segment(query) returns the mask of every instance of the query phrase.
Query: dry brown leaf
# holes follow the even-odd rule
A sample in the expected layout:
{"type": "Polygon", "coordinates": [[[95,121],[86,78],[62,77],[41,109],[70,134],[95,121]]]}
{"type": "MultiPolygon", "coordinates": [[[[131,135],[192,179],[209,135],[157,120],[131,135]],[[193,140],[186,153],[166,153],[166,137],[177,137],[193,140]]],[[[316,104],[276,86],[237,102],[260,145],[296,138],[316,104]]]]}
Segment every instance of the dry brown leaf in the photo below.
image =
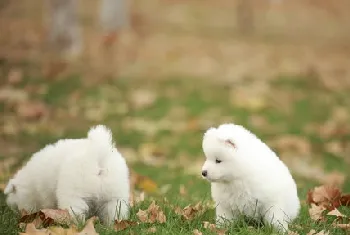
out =
{"type": "Polygon", "coordinates": [[[139,154],[141,157],[142,162],[146,164],[146,165],[155,166],[161,166],[165,164],[166,164],[166,152],[161,148],[154,144],[149,143],[145,143],[141,145],[139,149],[139,154]]]}
{"type": "Polygon", "coordinates": [[[157,231],[156,227],[152,227],[146,230],[148,231],[146,232],[151,233],[155,233],[157,231]]]}
{"type": "Polygon", "coordinates": [[[152,223],[158,222],[161,223],[165,223],[166,221],[166,217],[164,213],[160,208],[159,206],[155,204],[155,201],[152,201],[152,202],[146,211],[139,209],[139,211],[137,214],[138,217],[141,222],[152,223]]]}
{"type": "Polygon", "coordinates": [[[187,192],[184,185],[182,184],[181,183],[179,190],[180,195],[183,196],[187,194],[187,192]]]}
{"type": "Polygon", "coordinates": [[[196,230],[193,230],[193,234],[196,235],[202,235],[202,231],[201,233],[198,229],[194,229],[196,230]]]}
{"type": "Polygon", "coordinates": [[[340,212],[340,211],[335,208],[336,209],[334,209],[326,214],[329,215],[340,217],[347,217],[340,212]]]}
{"type": "Polygon", "coordinates": [[[350,206],[350,194],[344,194],[346,195],[342,195],[340,199],[340,204],[343,206],[350,206]]]}
{"type": "Polygon", "coordinates": [[[21,117],[27,119],[37,119],[47,115],[48,113],[48,109],[46,105],[44,103],[40,102],[36,101],[38,102],[28,102],[20,103],[17,107],[17,114],[21,117]]]}
{"type": "Polygon", "coordinates": [[[211,222],[205,221],[203,223],[203,227],[212,231],[215,231],[216,229],[216,225],[214,224],[209,223],[211,222]]]}
{"type": "Polygon", "coordinates": [[[327,209],[326,208],[322,206],[318,206],[314,204],[311,204],[311,208],[309,208],[309,212],[310,218],[316,221],[324,220],[323,212],[327,209]]]}
{"type": "Polygon", "coordinates": [[[182,209],[178,207],[175,208],[175,213],[179,215],[181,215],[187,220],[191,220],[197,216],[203,214],[204,212],[204,208],[200,201],[195,206],[189,205],[182,209]]]}
{"type": "Polygon", "coordinates": [[[114,224],[114,230],[116,231],[120,231],[132,226],[134,226],[138,224],[137,222],[128,220],[124,220],[118,221],[116,220],[114,224]]]}
{"type": "Polygon", "coordinates": [[[321,180],[324,185],[328,185],[337,187],[341,187],[344,183],[346,177],[345,174],[344,174],[340,172],[332,172],[330,173],[325,175],[323,179],[321,180]]]}
{"type": "Polygon", "coordinates": [[[311,153],[311,145],[309,141],[306,138],[298,136],[290,135],[286,135],[284,136],[278,137],[277,139],[272,142],[272,145],[277,148],[280,152],[285,152],[302,155],[305,156],[309,156],[311,153]]]}
{"type": "Polygon", "coordinates": [[[299,235],[297,232],[291,231],[289,230],[287,235],[299,235]]]}
{"type": "Polygon", "coordinates": [[[26,91],[12,88],[6,87],[0,89],[0,102],[5,102],[11,104],[18,104],[24,102],[28,100],[28,94],[26,91]]]}
{"type": "Polygon", "coordinates": [[[311,230],[310,231],[307,235],[329,235],[329,232],[322,230],[319,232],[317,232],[313,229],[311,230]]]}
{"type": "Polygon", "coordinates": [[[20,235],[47,235],[48,233],[47,234],[47,229],[36,229],[35,225],[32,223],[31,223],[27,224],[27,225],[24,233],[20,233],[20,235]]]}
{"type": "Polygon", "coordinates": [[[335,227],[347,230],[350,229],[350,223],[348,224],[336,224],[338,223],[332,225],[335,226],[335,227]]]}
{"type": "Polygon", "coordinates": [[[139,209],[139,210],[136,215],[137,215],[138,219],[142,222],[147,222],[148,220],[148,212],[144,210],[139,209]]]}
{"type": "Polygon", "coordinates": [[[97,219],[97,217],[93,217],[89,219],[88,219],[85,226],[83,230],[78,233],[77,235],[99,235],[96,231],[94,227],[94,223],[97,219]]]}
{"type": "Polygon", "coordinates": [[[33,223],[37,227],[41,226],[46,227],[52,225],[53,223],[64,224],[70,224],[71,220],[71,218],[67,210],[63,210],[57,209],[58,210],[50,209],[43,209],[35,213],[29,214],[26,211],[22,210],[21,213],[20,223],[33,223]]]}
{"type": "Polygon", "coordinates": [[[131,171],[130,173],[131,177],[130,182],[131,189],[137,188],[147,193],[153,193],[157,191],[158,189],[158,185],[150,178],[146,176],[141,175],[134,171],[131,171]]]}
{"type": "Polygon", "coordinates": [[[49,227],[48,229],[49,235],[77,235],[78,233],[78,231],[75,226],[72,226],[72,227],[65,229],[61,227],[49,227]]]}
{"type": "Polygon", "coordinates": [[[144,90],[139,89],[134,91],[130,94],[130,100],[131,104],[134,109],[143,109],[148,107],[154,104],[157,98],[157,96],[156,92],[149,90],[142,89],[144,90]]]}
{"type": "Polygon", "coordinates": [[[21,82],[23,78],[23,74],[22,70],[18,69],[13,69],[9,71],[8,75],[7,80],[9,84],[17,84],[21,82]]]}
{"type": "Polygon", "coordinates": [[[55,223],[64,224],[69,224],[71,221],[71,217],[68,211],[67,210],[57,209],[42,209],[41,212],[43,212],[46,218],[50,218],[54,220],[55,223]]]}
{"type": "Polygon", "coordinates": [[[316,187],[308,192],[308,197],[307,202],[310,203],[314,203],[317,205],[322,206],[329,210],[331,210],[340,206],[340,202],[341,194],[339,188],[333,186],[327,185],[321,185],[323,186],[316,187]]]}

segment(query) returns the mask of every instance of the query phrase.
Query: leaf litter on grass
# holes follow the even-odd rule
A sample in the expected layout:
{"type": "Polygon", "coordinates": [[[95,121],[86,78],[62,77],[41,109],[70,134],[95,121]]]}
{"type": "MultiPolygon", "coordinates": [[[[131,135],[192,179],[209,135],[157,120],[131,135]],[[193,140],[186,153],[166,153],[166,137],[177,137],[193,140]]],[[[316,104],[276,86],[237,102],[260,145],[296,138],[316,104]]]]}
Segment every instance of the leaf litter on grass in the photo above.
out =
{"type": "Polygon", "coordinates": [[[321,185],[309,191],[307,195],[307,203],[310,204],[309,213],[311,219],[317,222],[324,222],[328,219],[333,218],[332,224],[334,227],[341,228],[345,230],[349,229],[350,221],[350,216],[342,213],[337,208],[346,207],[350,207],[350,194],[343,194],[339,188],[334,186],[328,185],[321,185]]]}

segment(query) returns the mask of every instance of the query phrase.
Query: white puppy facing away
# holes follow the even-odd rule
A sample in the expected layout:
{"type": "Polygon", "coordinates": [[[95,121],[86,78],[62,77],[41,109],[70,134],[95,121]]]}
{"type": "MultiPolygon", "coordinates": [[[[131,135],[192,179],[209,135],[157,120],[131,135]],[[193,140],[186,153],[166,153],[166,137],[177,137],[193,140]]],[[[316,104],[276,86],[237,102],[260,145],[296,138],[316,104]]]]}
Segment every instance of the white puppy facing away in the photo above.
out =
{"type": "Polygon", "coordinates": [[[44,208],[59,209],[67,209],[75,220],[84,220],[87,215],[98,215],[105,224],[111,224],[116,219],[126,219],[129,215],[129,171],[125,160],[115,147],[112,138],[112,133],[108,128],[102,125],[98,125],[89,130],[87,138],[81,139],[66,139],[60,140],[54,144],[50,144],[34,154],[28,162],[9,182],[4,191],[7,196],[7,204],[14,209],[23,209],[30,212],[34,212],[44,208]]]}
{"type": "Polygon", "coordinates": [[[233,222],[239,215],[243,215],[256,219],[261,220],[266,224],[270,224],[279,231],[286,231],[290,222],[298,215],[300,208],[300,202],[298,197],[296,184],[287,167],[276,155],[271,149],[252,133],[240,125],[230,124],[223,124],[216,128],[209,128],[204,135],[202,145],[206,160],[202,168],[202,176],[211,182],[211,188],[212,196],[216,204],[216,219],[218,224],[228,220],[233,222]]]}

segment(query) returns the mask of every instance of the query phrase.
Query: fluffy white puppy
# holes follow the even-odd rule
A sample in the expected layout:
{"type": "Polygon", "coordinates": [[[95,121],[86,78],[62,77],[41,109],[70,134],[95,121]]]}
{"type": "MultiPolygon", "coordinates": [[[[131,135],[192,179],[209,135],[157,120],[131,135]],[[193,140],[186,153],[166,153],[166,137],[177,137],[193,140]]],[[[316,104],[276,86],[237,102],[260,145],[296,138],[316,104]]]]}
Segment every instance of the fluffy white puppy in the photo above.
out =
{"type": "Polygon", "coordinates": [[[244,215],[255,219],[262,220],[279,230],[286,231],[288,228],[288,223],[298,215],[300,207],[296,184],[285,164],[280,160],[272,150],[252,133],[240,125],[230,124],[224,124],[216,128],[209,128],[204,135],[202,145],[206,160],[202,168],[202,176],[211,182],[211,188],[212,196],[216,203],[216,219],[218,224],[228,220],[233,221],[240,215],[244,215]]]}
{"type": "Polygon", "coordinates": [[[65,139],[49,145],[34,154],[24,167],[10,180],[4,191],[7,196],[7,203],[11,208],[22,209],[33,212],[46,208],[52,208],[67,209],[76,220],[80,219],[84,220],[87,215],[96,215],[100,217],[104,223],[109,224],[116,219],[126,219],[129,215],[129,171],[125,160],[115,147],[112,138],[112,134],[110,130],[102,125],[97,125],[89,130],[87,138],[81,139],[65,139]]]}

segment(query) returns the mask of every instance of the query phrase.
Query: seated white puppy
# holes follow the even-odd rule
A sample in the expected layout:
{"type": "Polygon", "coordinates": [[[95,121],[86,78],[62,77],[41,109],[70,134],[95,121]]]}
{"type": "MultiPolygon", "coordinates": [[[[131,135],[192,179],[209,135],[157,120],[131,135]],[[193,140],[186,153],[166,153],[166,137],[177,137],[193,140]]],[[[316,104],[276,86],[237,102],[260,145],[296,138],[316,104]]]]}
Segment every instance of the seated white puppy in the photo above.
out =
{"type": "Polygon", "coordinates": [[[204,135],[202,146],[206,159],[202,169],[202,176],[211,182],[211,186],[212,196],[216,204],[216,219],[218,224],[228,220],[234,221],[238,216],[243,215],[256,219],[263,219],[264,223],[270,224],[278,230],[286,231],[288,228],[288,223],[298,215],[300,207],[296,184],[285,164],[281,161],[271,149],[253,134],[242,126],[231,124],[224,124],[216,128],[209,128],[204,135]]]}
{"type": "Polygon", "coordinates": [[[110,224],[116,219],[126,219],[129,215],[129,171],[125,161],[113,144],[111,131],[102,125],[97,125],[89,130],[87,138],[83,139],[65,139],[49,145],[34,154],[28,162],[9,182],[4,191],[7,196],[7,203],[10,207],[18,209],[33,212],[46,208],[52,208],[67,209],[75,219],[84,220],[86,215],[97,214],[105,224],[110,224]]]}

